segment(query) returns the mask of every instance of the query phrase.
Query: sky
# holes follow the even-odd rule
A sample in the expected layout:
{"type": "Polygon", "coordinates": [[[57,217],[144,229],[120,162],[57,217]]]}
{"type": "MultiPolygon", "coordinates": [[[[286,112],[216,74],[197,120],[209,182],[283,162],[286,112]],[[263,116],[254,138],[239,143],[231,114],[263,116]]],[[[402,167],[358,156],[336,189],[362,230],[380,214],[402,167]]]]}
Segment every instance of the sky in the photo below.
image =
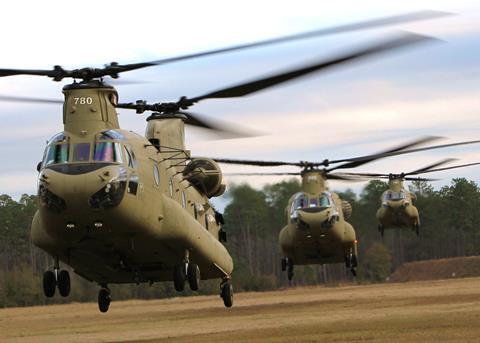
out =
{"type": "MultiPolygon", "coordinates": [[[[50,68],[57,64],[67,68],[98,66],[114,61],[128,63],[153,60],[364,20],[422,10],[436,10],[455,14],[443,18],[247,50],[149,68],[122,75],[123,80],[144,83],[116,86],[122,102],[144,99],[152,102],[177,100],[182,95],[191,97],[300,65],[322,57],[328,57],[403,31],[413,32],[438,38],[435,43],[381,56],[266,90],[240,99],[206,100],[191,110],[213,119],[217,118],[263,134],[257,137],[216,141],[202,130],[187,128],[187,146],[195,156],[289,161],[334,159],[373,153],[425,135],[444,136],[440,143],[479,139],[480,121],[480,98],[478,91],[480,76],[480,3],[476,1],[305,1],[243,1],[234,3],[227,1],[138,1],[121,3],[117,1],[19,1],[3,4],[0,25],[3,46],[0,56],[0,68],[50,68]]],[[[35,193],[37,172],[35,168],[42,155],[46,140],[61,129],[62,107],[55,105],[34,105],[0,102],[0,194],[6,193],[16,197],[23,193],[35,193]]],[[[358,172],[399,172],[412,170],[447,157],[458,158],[459,163],[480,162],[479,146],[468,146],[420,153],[383,159],[358,168],[358,172]]],[[[61,88],[67,81],[58,83],[42,77],[17,76],[0,78],[0,95],[30,96],[62,99],[61,88]]],[[[452,177],[465,177],[480,183],[480,166],[428,175],[440,179],[433,184],[436,189],[449,183],[452,177]]],[[[119,110],[121,127],[143,134],[145,127],[145,118],[127,110],[119,110]]],[[[248,182],[257,187],[281,180],[281,177],[228,177],[228,184],[248,182]]],[[[349,188],[359,191],[365,183],[354,184],[331,182],[331,189],[342,190],[349,188]]],[[[253,172],[259,168],[224,165],[223,172],[253,172]]],[[[294,168],[269,168],[260,171],[298,171],[294,168]]]]}

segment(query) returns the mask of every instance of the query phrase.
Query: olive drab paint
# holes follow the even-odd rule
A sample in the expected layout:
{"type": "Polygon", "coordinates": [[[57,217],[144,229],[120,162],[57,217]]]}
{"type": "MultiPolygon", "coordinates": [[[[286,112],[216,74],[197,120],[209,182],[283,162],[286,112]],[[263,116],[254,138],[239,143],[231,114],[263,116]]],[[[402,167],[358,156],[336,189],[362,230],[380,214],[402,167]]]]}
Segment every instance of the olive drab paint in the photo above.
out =
{"type": "MultiPolygon", "coordinates": [[[[224,283],[229,281],[233,268],[232,258],[219,239],[223,219],[209,202],[209,197],[198,183],[193,185],[182,172],[185,166],[196,162],[185,149],[183,120],[176,117],[149,118],[145,137],[120,128],[115,107],[118,96],[115,89],[99,81],[88,81],[69,85],[64,88],[65,99],[63,116],[64,131],[50,142],[39,173],[39,208],[32,222],[31,234],[33,243],[55,258],[57,266],[59,261],[71,266],[77,274],[104,287],[113,283],[150,283],[173,280],[176,266],[190,264],[198,266],[201,279],[221,278],[224,283]],[[76,155],[83,156],[83,160],[73,161],[76,155]],[[54,160],[46,161],[51,155],[54,160]],[[98,157],[109,156],[108,160],[98,157]]],[[[214,182],[222,184],[219,166],[214,182]]],[[[190,168],[190,173],[201,172],[201,168],[190,168]]]]}
{"type": "Polygon", "coordinates": [[[308,169],[301,172],[302,186],[301,192],[294,195],[290,198],[286,209],[287,225],[282,228],[279,234],[279,242],[284,258],[282,262],[282,269],[287,270],[289,279],[293,278],[293,265],[345,263],[355,276],[358,261],[356,233],[353,227],[344,219],[351,214],[351,206],[346,201],[342,201],[337,194],[329,191],[327,185],[327,179],[324,170],[316,169],[308,169]],[[350,211],[344,216],[344,208],[350,211]]]}

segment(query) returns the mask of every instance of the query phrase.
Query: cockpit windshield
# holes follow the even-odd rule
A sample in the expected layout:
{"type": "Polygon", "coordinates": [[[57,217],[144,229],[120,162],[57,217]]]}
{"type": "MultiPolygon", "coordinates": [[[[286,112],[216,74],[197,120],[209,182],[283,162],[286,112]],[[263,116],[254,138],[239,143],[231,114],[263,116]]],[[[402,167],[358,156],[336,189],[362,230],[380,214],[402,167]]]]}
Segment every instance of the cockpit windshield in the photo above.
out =
{"type": "Polygon", "coordinates": [[[387,191],[384,195],[384,200],[393,200],[393,201],[406,199],[406,195],[404,191],[395,192],[393,191],[387,191]]]}
{"type": "Polygon", "coordinates": [[[95,144],[94,155],[94,161],[110,162],[114,162],[121,163],[123,162],[121,147],[119,143],[105,141],[103,142],[98,142],[95,144]]]}
{"type": "Polygon", "coordinates": [[[311,207],[330,207],[331,205],[330,195],[327,193],[323,193],[319,196],[309,196],[304,193],[298,193],[295,198],[292,205],[292,210],[294,210],[311,207]]]}

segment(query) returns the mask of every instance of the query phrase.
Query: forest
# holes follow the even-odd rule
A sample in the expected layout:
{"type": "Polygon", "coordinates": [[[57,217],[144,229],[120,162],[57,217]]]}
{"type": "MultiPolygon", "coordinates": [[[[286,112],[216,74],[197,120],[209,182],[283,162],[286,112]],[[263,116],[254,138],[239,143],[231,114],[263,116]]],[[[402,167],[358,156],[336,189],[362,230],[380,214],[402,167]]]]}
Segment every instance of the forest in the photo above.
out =
{"type": "MultiPolygon", "coordinates": [[[[380,204],[380,195],[388,186],[384,181],[371,180],[358,195],[350,190],[339,193],[341,198],[350,202],[354,212],[348,221],[356,228],[359,245],[359,272],[356,280],[349,274],[343,264],[333,265],[296,267],[295,276],[290,285],[336,285],[341,283],[358,282],[363,283],[387,281],[395,268],[405,262],[463,256],[480,255],[480,235],[480,189],[476,183],[463,178],[451,180],[450,185],[435,190],[432,185],[424,181],[411,182],[408,188],[417,195],[416,205],[419,209],[422,223],[419,237],[409,230],[387,230],[383,239],[378,234],[375,213],[380,204]]],[[[226,195],[230,201],[224,212],[225,223],[224,228],[228,236],[226,245],[234,260],[235,266],[233,277],[235,291],[261,291],[290,286],[280,267],[281,254],[278,245],[278,234],[286,221],[285,207],[291,195],[300,190],[299,180],[291,179],[256,189],[245,183],[230,186],[226,195]]],[[[72,282],[72,294],[67,298],[55,297],[51,299],[44,298],[41,284],[43,271],[52,267],[52,259],[32,244],[29,237],[30,224],[37,207],[36,195],[25,195],[16,200],[5,194],[0,197],[0,307],[22,306],[69,302],[96,301],[98,287],[74,275],[72,282]]],[[[114,299],[171,297],[177,294],[170,283],[159,283],[151,285],[111,285],[114,299]]],[[[218,294],[218,280],[202,281],[200,294],[218,294]]]]}

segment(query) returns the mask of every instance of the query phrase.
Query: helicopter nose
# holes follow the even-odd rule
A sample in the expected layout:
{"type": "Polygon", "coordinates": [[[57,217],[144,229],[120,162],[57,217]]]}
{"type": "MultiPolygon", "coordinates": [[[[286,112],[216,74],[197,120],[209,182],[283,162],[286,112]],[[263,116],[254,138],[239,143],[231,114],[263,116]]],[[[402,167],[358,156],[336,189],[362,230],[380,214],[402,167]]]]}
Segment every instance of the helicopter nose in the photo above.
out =
{"type": "Polygon", "coordinates": [[[44,193],[61,200],[64,204],[64,209],[68,210],[73,209],[80,211],[92,208],[105,208],[107,203],[112,203],[112,198],[117,206],[122,199],[126,184],[126,172],[120,170],[119,166],[109,166],[85,173],[75,173],[64,166],[63,170],[45,169],[40,176],[39,193],[44,193]]]}
{"type": "Polygon", "coordinates": [[[388,203],[388,207],[392,208],[393,209],[398,209],[406,206],[406,204],[404,200],[403,199],[401,200],[389,200],[388,203]]]}
{"type": "Polygon", "coordinates": [[[324,208],[322,209],[320,208],[315,211],[309,210],[308,212],[303,210],[298,210],[298,218],[301,223],[303,223],[301,226],[309,228],[311,230],[320,230],[327,229],[331,226],[333,222],[335,222],[338,216],[333,212],[331,208],[324,208]]]}

